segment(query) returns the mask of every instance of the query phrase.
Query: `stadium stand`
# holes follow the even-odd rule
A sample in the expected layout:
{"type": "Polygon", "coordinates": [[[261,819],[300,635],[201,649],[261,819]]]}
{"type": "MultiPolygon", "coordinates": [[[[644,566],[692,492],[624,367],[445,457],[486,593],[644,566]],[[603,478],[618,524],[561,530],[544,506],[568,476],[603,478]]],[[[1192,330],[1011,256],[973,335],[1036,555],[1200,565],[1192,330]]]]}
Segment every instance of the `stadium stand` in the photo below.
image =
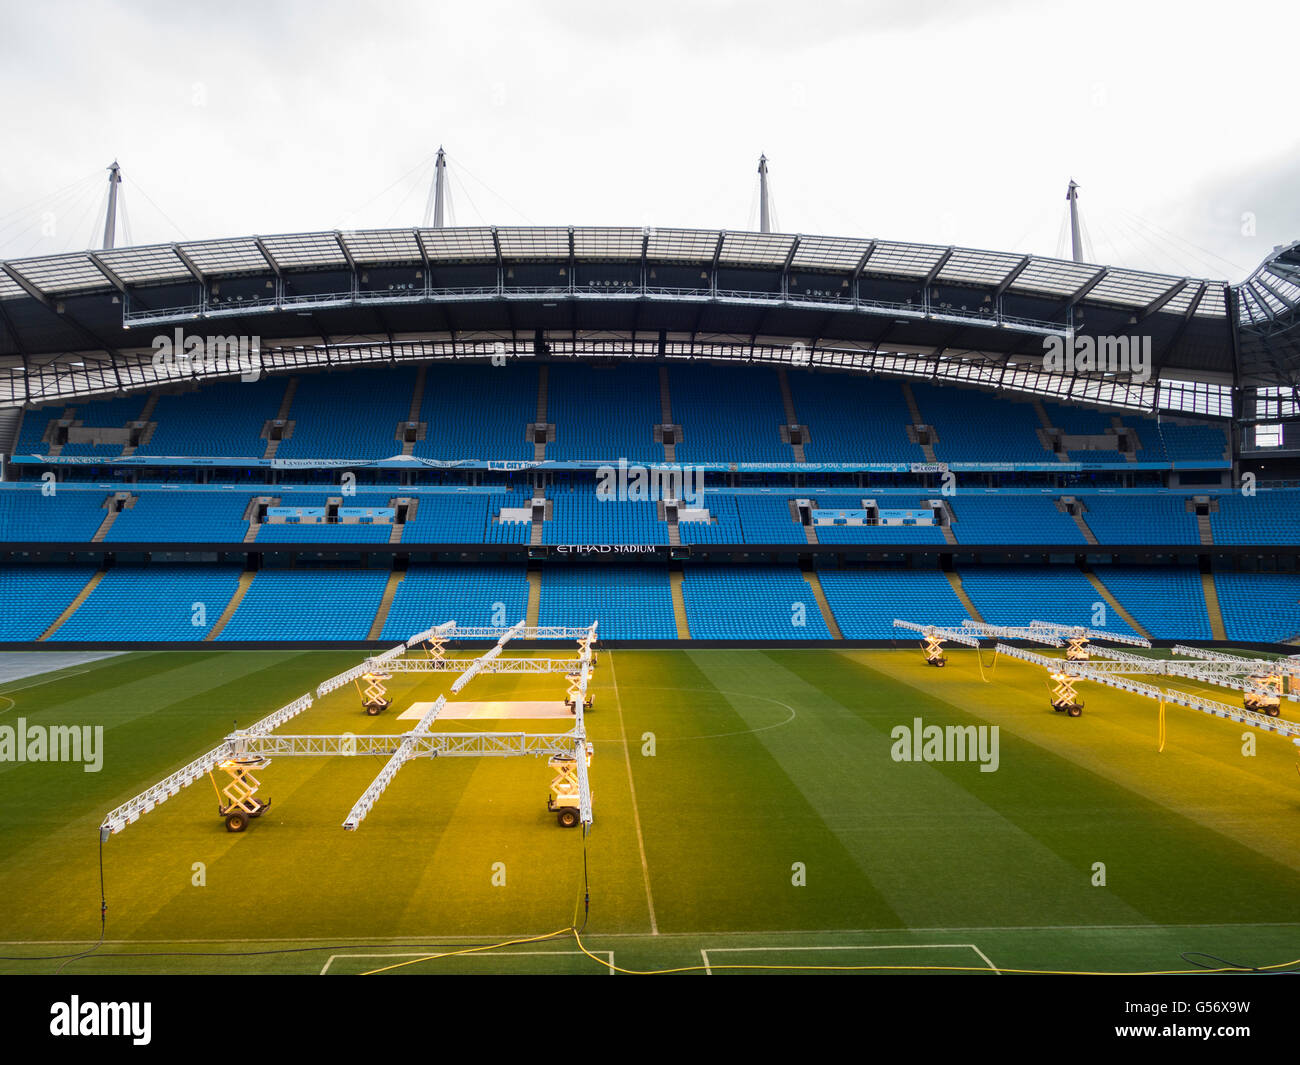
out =
{"type": "Polygon", "coordinates": [[[791,567],[723,566],[690,565],[684,571],[682,590],[691,636],[694,640],[762,640],[829,639],[830,634],[817,606],[811,589],[798,570],[791,567]]]}
{"type": "Polygon", "coordinates": [[[1234,572],[1215,574],[1214,582],[1228,638],[1234,640],[1266,642],[1297,641],[1300,637],[1300,574],[1234,572]]]}
{"type": "Polygon", "coordinates": [[[923,421],[934,428],[938,441],[933,448],[939,461],[998,461],[1040,463],[1055,461],[1053,453],[1047,450],[1036,436],[1041,425],[1033,408],[1028,402],[1001,401],[974,390],[939,387],[917,383],[912,386],[923,421]]]}
{"type": "MultiPolygon", "coordinates": [[[[261,436],[264,426],[276,418],[286,387],[285,378],[272,378],[251,382],[216,382],[190,393],[160,395],[150,420],[157,424],[150,439],[136,448],[136,454],[156,456],[190,456],[261,457],[269,442],[261,436]]],[[[335,381],[336,394],[341,397],[342,390],[335,381]]]]}
{"type": "Polygon", "coordinates": [[[921,448],[909,439],[906,429],[911,417],[901,386],[898,382],[882,379],[864,379],[847,374],[812,373],[795,371],[790,373],[789,380],[795,411],[801,423],[808,426],[809,436],[804,449],[808,462],[923,462],[926,458],[921,448]]]}
{"type": "MultiPolygon", "coordinates": [[[[418,420],[426,424],[426,437],[413,445],[414,456],[448,461],[490,457],[506,460],[532,460],[534,446],[527,438],[526,427],[536,419],[539,380],[537,367],[497,366],[488,362],[463,365],[428,364],[418,420]]],[[[404,421],[410,410],[404,408],[399,418],[404,421]]]]}
{"type": "Polygon", "coordinates": [[[278,445],[277,457],[298,459],[332,457],[361,460],[386,458],[401,454],[402,445],[397,439],[398,425],[408,419],[417,372],[408,366],[381,369],[363,368],[348,370],[345,377],[323,373],[302,375],[289,413],[294,425],[293,434],[278,445]]]}
{"type": "Polygon", "coordinates": [[[1199,540],[1195,515],[1187,511],[1185,494],[1112,495],[1098,494],[1084,497],[1086,511],[1084,518],[1101,544],[1198,544],[1199,540]]]}
{"type": "Polygon", "coordinates": [[[1071,516],[1057,508],[1056,499],[1049,496],[987,495],[959,491],[950,501],[954,514],[953,533],[960,544],[1023,543],[1028,544],[1085,544],[1086,540],[1071,516]]]}
{"type": "Polygon", "coordinates": [[[737,544],[747,542],[741,521],[736,496],[711,491],[705,495],[704,505],[709,511],[711,522],[679,522],[679,535],[683,544],[737,544]]]}
{"type": "Polygon", "coordinates": [[[582,626],[597,618],[601,639],[642,639],[671,640],[677,638],[671,591],[667,572],[663,567],[615,566],[550,567],[542,572],[539,625],[582,626]]]}
{"type": "Polygon", "coordinates": [[[1100,596],[1097,590],[1080,570],[1066,566],[1041,566],[991,565],[961,568],[961,578],[966,591],[986,622],[1003,625],[1020,625],[1036,619],[1103,629],[1136,636],[1132,629],[1100,596]]]}
{"type": "Polygon", "coordinates": [[[668,544],[668,528],[666,522],[659,519],[656,502],[598,497],[593,490],[586,489],[555,495],[552,506],[552,518],[546,521],[543,530],[544,543],[551,544],[593,543],[600,544],[668,544]]]}
{"type": "Polygon", "coordinates": [[[614,463],[621,458],[640,463],[663,463],[664,447],[654,441],[654,427],[661,422],[658,369],[654,366],[597,367],[559,364],[550,368],[548,387],[549,420],[555,425],[555,440],[547,445],[546,457],[557,460],[591,460],[614,463]]]}
{"type": "Polygon", "coordinates": [[[61,489],[56,486],[51,495],[38,489],[24,486],[0,491],[0,539],[12,542],[57,542],[90,541],[105,518],[104,502],[110,493],[104,490],[61,489]]]}
{"type": "Polygon", "coordinates": [[[944,574],[936,569],[909,569],[901,566],[819,570],[820,582],[843,636],[848,639],[891,640],[913,638],[893,625],[893,619],[900,618],[940,625],[958,625],[969,615],[944,574]]]}
{"type": "Polygon", "coordinates": [[[157,542],[166,543],[189,542],[240,542],[249,528],[244,516],[252,497],[247,492],[149,491],[139,493],[134,507],[120,511],[104,538],[105,542],[157,542]]]}
{"type": "Polygon", "coordinates": [[[1300,529],[1300,492],[1262,490],[1251,496],[1230,494],[1217,497],[1219,511],[1209,514],[1215,544],[1293,544],[1300,529]]]}
{"type": "Polygon", "coordinates": [[[296,570],[267,570],[257,573],[238,608],[217,637],[221,641],[342,641],[366,639],[383,596],[388,575],[387,571],[300,569],[296,570]]]}
{"type": "Polygon", "coordinates": [[[1094,572],[1106,587],[1153,639],[1186,640],[1211,640],[1212,636],[1199,572],[1192,566],[1153,567],[1105,565],[1094,567],[1094,572]]]}
{"type": "Polygon", "coordinates": [[[752,369],[744,387],[737,387],[737,379],[726,368],[709,366],[693,367],[672,366],[669,370],[671,400],[674,419],[682,428],[682,439],[676,448],[677,461],[686,463],[735,461],[737,454],[744,454],[746,461],[789,463],[793,461],[791,447],[781,439],[780,428],[786,421],[778,377],[774,370],[763,368],[752,369]]]}
{"type": "Polygon", "coordinates": [[[503,624],[510,625],[524,618],[528,604],[529,588],[525,570],[516,566],[444,566],[411,566],[398,586],[383,627],[382,637],[385,641],[398,642],[443,621],[454,620],[461,626],[483,627],[503,624]]]}
{"type": "Polygon", "coordinates": [[[123,566],[111,568],[77,610],[51,637],[51,641],[195,641],[204,639],[237,589],[240,572],[238,566],[183,565],[123,566]]]}
{"type": "Polygon", "coordinates": [[[25,642],[37,640],[57,619],[82,590],[96,571],[93,567],[49,565],[0,566],[0,603],[5,604],[5,609],[0,609],[0,642],[25,642]]]}

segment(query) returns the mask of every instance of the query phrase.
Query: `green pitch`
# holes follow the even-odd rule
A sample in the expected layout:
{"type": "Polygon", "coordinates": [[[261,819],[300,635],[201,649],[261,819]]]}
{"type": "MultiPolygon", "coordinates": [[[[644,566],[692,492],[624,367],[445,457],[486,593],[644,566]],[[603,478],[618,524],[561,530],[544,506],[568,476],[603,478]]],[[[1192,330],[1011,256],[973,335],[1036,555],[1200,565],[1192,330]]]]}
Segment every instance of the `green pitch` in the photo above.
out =
{"type": "MultiPolygon", "coordinates": [[[[1244,753],[1243,727],[1171,706],[1166,751],[1156,753],[1156,706],[1148,700],[1085,684],[1086,712],[1077,720],[1050,711],[1043,670],[1003,658],[985,683],[973,651],[950,651],[946,670],[926,668],[918,651],[706,650],[602,651],[589,718],[595,821],[589,836],[560,828],[545,806],[551,774],[542,759],[446,759],[409,762],[356,833],[340,823],[385,761],[377,758],[277,759],[259,775],[272,808],[243,834],[227,833],[208,780],[199,781],[103,845],[108,935],[96,953],[69,962],[65,972],[365,972],[417,959],[396,972],[604,972],[571,935],[418,962],[422,956],[535,937],[583,922],[584,863],[591,900],[581,943],[600,959],[631,970],[890,966],[971,970],[1163,970],[1187,968],[1180,951],[1205,951],[1245,965],[1283,964],[1300,957],[1300,783],[1292,744],[1258,733],[1254,755],[1244,753]],[[981,773],[978,761],[897,761],[896,726],[999,726],[997,771],[981,773]]],[[[98,824],[107,811],[215,745],[236,724],[247,725],[360,659],[359,653],[190,651],[131,654],[0,687],[0,725],[104,725],[103,769],[90,774],[79,764],[0,762],[0,955],[54,955],[88,948],[99,936],[98,824]]],[[[400,732],[413,726],[396,714],[445,691],[451,675],[396,676],[390,712],[366,718],[351,686],[328,696],[280,730],[289,733],[400,732]]],[[[561,676],[482,676],[459,699],[561,699],[561,676]]],[[[446,722],[446,728],[561,731],[564,721],[446,722]]],[[[52,973],[63,960],[4,961],[0,973],[52,973]]]]}

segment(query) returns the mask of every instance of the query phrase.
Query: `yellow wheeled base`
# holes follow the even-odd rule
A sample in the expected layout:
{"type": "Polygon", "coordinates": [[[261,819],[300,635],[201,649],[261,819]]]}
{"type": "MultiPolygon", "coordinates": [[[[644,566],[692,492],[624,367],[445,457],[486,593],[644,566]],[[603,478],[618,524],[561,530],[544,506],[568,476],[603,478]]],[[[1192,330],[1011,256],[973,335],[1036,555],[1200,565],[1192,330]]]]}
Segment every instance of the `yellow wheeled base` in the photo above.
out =
{"type": "Polygon", "coordinates": [[[250,819],[260,816],[270,805],[270,800],[263,801],[254,797],[261,786],[251,770],[261,770],[270,764],[270,760],[263,758],[233,759],[219,763],[217,768],[229,774],[231,781],[224,789],[219,789],[211,770],[209,776],[217,793],[219,815],[225,819],[227,830],[231,832],[241,832],[245,830],[250,819]],[[227,802],[222,801],[223,794],[227,802]]]}
{"type": "MultiPolygon", "coordinates": [[[[569,828],[574,827],[580,822],[580,791],[576,758],[571,755],[557,755],[548,760],[548,766],[557,773],[551,783],[547,806],[549,811],[556,813],[559,826],[569,828]]],[[[586,746],[586,760],[589,767],[593,754],[593,747],[589,742],[586,746]]]]}

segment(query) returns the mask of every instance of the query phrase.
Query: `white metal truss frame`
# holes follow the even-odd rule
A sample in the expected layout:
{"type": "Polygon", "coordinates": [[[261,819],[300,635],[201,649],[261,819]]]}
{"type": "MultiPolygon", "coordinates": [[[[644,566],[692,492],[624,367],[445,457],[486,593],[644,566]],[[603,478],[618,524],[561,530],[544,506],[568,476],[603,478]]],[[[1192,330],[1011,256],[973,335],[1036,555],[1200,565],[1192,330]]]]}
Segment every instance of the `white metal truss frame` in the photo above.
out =
{"type": "Polygon", "coordinates": [[[1063,645],[1063,641],[1050,633],[1025,626],[1001,626],[978,622],[966,618],[962,623],[962,630],[972,635],[983,638],[1004,639],[1020,639],[1058,648],[1063,645]]]}
{"type": "Polygon", "coordinates": [[[1112,632],[1091,629],[1084,626],[1068,625],[1057,623],[1032,620],[1029,626],[1030,630],[1040,630],[1067,639],[1082,639],[1088,641],[1099,640],[1148,648],[1152,646],[1148,638],[1112,632]]]}
{"type": "Polygon", "coordinates": [[[979,649],[980,645],[979,639],[965,631],[953,629],[941,626],[925,625],[894,618],[893,626],[922,634],[926,641],[936,640],[942,642],[952,642],[979,649]]]}
{"type": "MultiPolygon", "coordinates": [[[[111,811],[100,825],[101,841],[119,832],[231,757],[389,755],[390,762],[358,801],[344,826],[355,829],[402,765],[416,757],[537,756],[573,755],[577,760],[580,789],[580,818],[585,827],[593,822],[586,759],[587,749],[583,708],[592,666],[591,645],[596,639],[597,621],[586,627],[529,627],[522,621],[511,627],[457,629],[455,622],[447,622],[412,636],[409,640],[319,684],[314,694],[305,694],[243,730],[232,732],[221,744],[111,811]],[[388,671],[400,670],[403,663],[423,661],[399,658],[412,644],[446,638],[454,633],[465,638],[497,638],[497,644],[463,671],[451,690],[456,691],[480,672],[579,673],[574,729],[562,734],[502,733],[434,733],[427,730],[446,704],[445,696],[441,696],[417,726],[407,733],[392,735],[273,735],[275,730],[311,706],[317,698],[344,686],[380,665],[388,671]],[[578,659],[499,659],[504,644],[514,638],[578,640],[582,654],[578,659]],[[547,668],[530,668],[529,662],[547,663],[547,668]]],[[[451,664],[450,670],[463,668],[464,661],[451,664]]]]}
{"type": "MultiPolygon", "coordinates": [[[[1139,672],[1139,667],[1133,662],[1071,662],[1004,644],[998,644],[998,652],[1045,668],[1057,675],[1080,681],[1089,681],[1163,702],[1178,705],[1289,738],[1300,747],[1300,723],[1237,707],[1198,695],[1174,689],[1165,689],[1133,680],[1119,672],[1099,669],[1098,666],[1125,667],[1129,673],[1139,672]]],[[[1181,664],[1146,659],[1144,672],[1161,673],[1160,667],[1181,664]]],[[[1227,685],[1221,677],[1209,682],[1235,688],[1237,684],[1227,685]]]]}
{"type": "MultiPolygon", "coordinates": [[[[100,826],[101,840],[119,832],[195,781],[205,776],[216,766],[234,755],[235,749],[232,737],[228,737],[221,745],[182,768],[110,812],[100,826]]],[[[234,735],[242,738],[257,739],[264,737],[312,705],[315,699],[308,693],[234,735]]]]}

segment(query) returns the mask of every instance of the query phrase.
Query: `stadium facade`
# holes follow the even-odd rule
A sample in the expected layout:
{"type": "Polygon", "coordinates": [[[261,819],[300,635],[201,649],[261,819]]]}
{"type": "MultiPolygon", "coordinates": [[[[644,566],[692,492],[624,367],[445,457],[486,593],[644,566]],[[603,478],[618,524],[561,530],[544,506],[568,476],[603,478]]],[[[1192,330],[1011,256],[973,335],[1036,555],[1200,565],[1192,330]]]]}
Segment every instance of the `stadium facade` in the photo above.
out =
{"type": "Polygon", "coordinates": [[[5,644],[378,643],[450,616],[465,624],[586,624],[594,608],[609,641],[868,641],[892,639],[895,615],[1024,623],[1031,613],[1164,639],[1280,644],[1300,638],[1296,385],[1300,375],[1300,245],[1280,249],[1241,285],[1016,254],[849,238],[668,228],[421,228],[254,237],[114,249],[0,263],[0,575],[7,603],[0,639],[5,644]]]}

